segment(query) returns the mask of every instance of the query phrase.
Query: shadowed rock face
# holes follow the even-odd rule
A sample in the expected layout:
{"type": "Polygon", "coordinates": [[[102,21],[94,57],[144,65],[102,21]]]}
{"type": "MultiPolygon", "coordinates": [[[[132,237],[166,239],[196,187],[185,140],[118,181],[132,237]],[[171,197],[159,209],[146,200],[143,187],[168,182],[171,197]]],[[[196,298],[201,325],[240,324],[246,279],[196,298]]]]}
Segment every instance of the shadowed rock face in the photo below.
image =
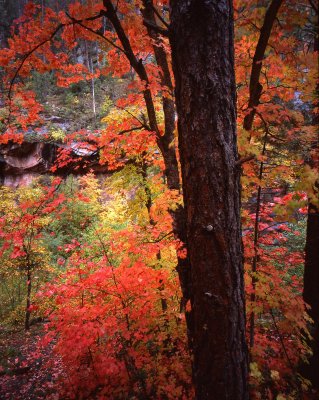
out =
{"type": "Polygon", "coordinates": [[[69,146],[54,143],[34,142],[23,142],[22,144],[12,143],[0,146],[0,181],[2,185],[13,187],[17,187],[29,185],[33,179],[41,175],[48,174],[53,174],[50,170],[57,158],[58,151],[59,147],[70,149],[73,162],[65,167],[59,169],[54,173],[58,175],[77,174],[84,174],[90,170],[102,173],[107,173],[107,165],[103,166],[99,164],[98,156],[95,153],[87,151],[85,152],[77,147],[76,143],[73,143],[69,146]]]}
{"type": "Polygon", "coordinates": [[[56,151],[56,145],[47,143],[31,143],[25,142],[21,144],[14,143],[6,145],[2,145],[0,148],[0,169],[1,183],[6,186],[14,187],[23,186],[30,184],[33,178],[48,171],[55,157],[56,151]]]}
{"type": "Polygon", "coordinates": [[[8,148],[6,152],[3,153],[4,160],[9,168],[25,171],[23,170],[30,170],[33,168],[39,168],[39,164],[43,164],[44,160],[42,156],[42,151],[45,145],[44,143],[25,143],[22,145],[14,145],[8,148]]]}
{"type": "Polygon", "coordinates": [[[9,175],[4,177],[3,180],[2,184],[7,187],[16,188],[25,186],[29,186],[35,178],[36,178],[41,174],[35,173],[24,173],[26,174],[18,175],[9,175]]]}

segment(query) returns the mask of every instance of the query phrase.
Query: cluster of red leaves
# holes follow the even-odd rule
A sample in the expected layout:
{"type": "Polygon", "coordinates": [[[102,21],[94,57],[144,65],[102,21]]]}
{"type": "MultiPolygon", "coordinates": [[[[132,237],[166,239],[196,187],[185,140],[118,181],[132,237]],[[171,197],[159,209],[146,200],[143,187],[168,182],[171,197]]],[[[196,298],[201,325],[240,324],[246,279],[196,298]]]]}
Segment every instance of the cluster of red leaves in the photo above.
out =
{"type": "Polygon", "coordinates": [[[191,398],[190,367],[186,343],[183,316],[179,314],[178,293],[178,281],[167,271],[148,266],[136,252],[136,245],[129,248],[135,249],[131,257],[120,256],[128,242],[132,244],[137,235],[126,233],[125,242],[118,242],[106,250],[106,245],[100,242],[96,245],[104,254],[97,262],[90,245],[91,256],[87,256],[88,250],[85,246],[74,248],[72,256],[69,258],[67,271],[60,278],[58,283],[47,288],[43,295],[55,297],[55,310],[50,316],[50,334],[54,337],[58,333],[56,350],[62,357],[67,375],[68,382],[62,382],[60,390],[72,398],[97,395],[101,398],[120,399],[129,396],[143,396],[150,398],[186,399],[191,398]]]}
{"type": "MultiPolygon", "coordinates": [[[[304,260],[302,249],[293,250],[288,245],[288,236],[301,235],[293,225],[283,219],[284,214],[279,217],[280,209],[272,202],[262,202],[259,218],[257,246],[254,242],[254,231],[256,214],[244,211],[244,233],[243,240],[245,252],[245,276],[247,316],[248,321],[247,330],[247,340],[251,341],[250,335],[253,335],[253,346],[251,350],[252,361],[257,363],[263,374],[262,378],[252,376],[252,384],[259,389],[263,386],[267,388],[267,396],[286,390],[292,387],[298,390],[300,384],[297,378],[297,369],[300,359],[308,357],[308,349],[304,340],[308,334],[308,319],[302,295],[303,282],[301,273],[304,260]],[[256,262],[256,272],[252,271],[252,266],[256,262]],[[254,327],[252,327],[252,313],[254,317],[254,327]]],[[[295,205],[294,211],[302,221],[304,211],[302,207],[305,195],[301,193],[292,193],[280,198],[283,212],[287,211],[288,205],[292,197],[300,199],[295,205]]]]}
{"type": "Polygon", "coordinates": [[[26,256],[28,251],[31,251],[34,240],[40,239],[43,226],[43,218],[51,214],[59,209],[61,205],[66,199],[62,193],[58,193],[57,190],[61,182],[60,178],[56,178],[50,187],[42,187],[43,190],[36,199],[32,198],[26,199],[21,202],[16,210],[11,210],[1,216],[0,221],[0,235],[1,241],[0,254],[3,255],[5,251],[10,253],[10,258],[13,259],[26,256]]]}
{"type": "MultiPolygon", "coordinates": [[[[87,256],[86,249],[73,242],[64,250],[72,255],[69,259],[66,272],[56,286],[51,287],[47,294],[55,297],[57,305],[51,324],[52,331],[58,332],[57,350],[62,356],[68,372],[67,392],[71,396],[98,394],[103,397],[112,392],[116,398],[139,394],[151,397],[161,397],[163,393],[172,398],[188,397],[184,391],[189,385],[189,373],[184,325],[178,313],[176,280],[164,271],[150,266],[145,258],[155,258],[159,250],[166,243],[142,245],[139,236],[141,229],[137,226],[135,231],[116,232],[116,246],[111,244],[112,261],[106,253],[94,259],[87,256]],[[163,310],[163,299],[170,305],[163,310]]],[[[85,21],[86,29],[74,21],[100,14],[102,1],[92,1],[84,6],[77,2],[71,5],[68,11],[73,20],[64,12],[57,13],[48,8],[41,22],[39,6],[29,5],[23,17],[17,23],[17,33],[13,35],[8,48],[0,52],[0,65],[6,70],[8,87],[14,95],[8,103],[11,118],[24,129],[39,119],[41,109],[32,93],[23,92],[22,87],[12,81],[16,73],[22,77],[29,76],[31,69],[55,72],[58,84],[64,87],[83,79],[91,79],[105,73],[120,77],[131,72],[131,67],[120,47],[120,43],[114,32],[106,29],[103,38],[91,33],[90,29],[102,29],[102,19],[85,21]],[[108,65],[91,74],[85,66],[71,63],[67,51],[74,48],[78,39],[98,42],[108,65]],[[51,36],[60,25],[60,35],[51,36]],[[44,43],[34,52],[34,43],[44,43]]],[[[302,281],[293,271],[304,261],[301,252],[292,252],[285,244],[291,226],[274,217],[274,205],[264,203],[262,207],[258,229],[258,246],[254,245],[255,213],[244,215],[244,235],[248,316],[253,312],[256,316],[255,343],[252,349],[253,360],[257,362],[276,390],[283,389],[297,363],[297,358],[306,352],[301,338],[306,331],[306,322],[301,293],[302,281]],[[256,272],[251,272],[254,256],[258,264],[256,272]],[[256,288],[252,284],[252,279],[256,280],[256,288]]],[[[244,165],[244,193],[247,198],[255,196],[257,185],[280,187],[280,178],[295,174],[295,166],[288,162],[284,165],[280,162],[271,171],[267,170],[267,179],[259,176],[258,171],[261,162],[271,161],[271,156],[260,153],[266,129],[271,150],[281,143],[304,139],[308,148],[314,135],[314,130],[306,126],[302,114],[286,104],[293,101],[297,91],[308,102],[315,55],[306,53],[297,38],[291,34],[303,15],[292,0],[281,13],[281,23],[274,26],[269,49],[262,60],[263,68],[260,80],[263,90],[257,110],[254,129],[248,134],[239,129],[241,155],[256,153],[257,162],[244,165]]],[[[147,87],[134,76],[128,88],[132,91],[116,104],[124,113],[108,120],[107,125],[95,138],[91,150],[101,149],[101,162],[107,162],[111,170],[124,165],[130,157],[135,160],[142,154],[150,162],[159,162],[153,152],[156,145],[155,135],[136,112],[126,113],[131,108],[138,110],[144,107],[142,91],[147,87]]],[[[265,7],[257,6],[254,0],[245,1],[237,0],[235,4],[237,29],[236,46],[236,69],[238,88],[238,123],[241,127],[248,108],[251,49],[255,48],[265,7]]],[[[153,44],[136,10],[141,8],[141,1],[117,2],[117,9],[137,60],[142,60],[149,77],[148,85],[154,97],[166,90],[159,85],[161,72],[152,60],[153,44]]],[[[170,221],[167,217],[165,223],[147,228],[154,241],[171,229],[170,221]]],[[[58,167],[63,167],[76,162],[69,149],[62,149],[59,154],[58,167]]],[[[284,204],[286,209],[292,207],[293,194],[275,201],[284,204]]],[[[3,143],[13,138],[16,131],[10,126],[1,139],[3,143]]],[[[18,233],[14,233],[17,246],[12,255],[21,256],[21,239],[18,233]]],[[[32,217],[26,213],[25,220],[27,225],[34,224],[32,217]]],[[[299,197],[300,208],[305,200],[299,197]]],[[[162,43],[169,54],[167,43],[162,43]]],[[[101,243],[96,243],[101,253],[101,243]]]]}

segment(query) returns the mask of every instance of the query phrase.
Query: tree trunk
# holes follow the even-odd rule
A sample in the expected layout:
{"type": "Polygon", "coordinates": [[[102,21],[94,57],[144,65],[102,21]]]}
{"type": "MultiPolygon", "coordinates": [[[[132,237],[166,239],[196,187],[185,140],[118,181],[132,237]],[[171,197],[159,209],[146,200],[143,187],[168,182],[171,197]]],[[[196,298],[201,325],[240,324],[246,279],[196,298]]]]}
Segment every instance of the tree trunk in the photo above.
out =
{"type": "Polygon", "coordinates": [[[28,262],[27,269],[27,297],[26,302],[25,321],[25,329],[27,332],[30,328],[30,321],[31,311],[30,313],[31,299],[32,281],[31,282],[32,276],[31,268],[28,262]]]}
{"type": "Polygon", "coordinates": [[[194,363],[193,369],[196,399],[200,400],[247,399],[247,348],[245,338],[245,313],[240,216],[240,171],[234,166],[237,159],[234,64],[233,29],[233,14],[231,2],[224,0],[218,2],[211,0],[192,0],[188,1],[172,0],[170,38],[176,87],[175,92],[178,117],[179,142],[186,220],[188,251],[192,268],[191,273],[193,297],[193,341],[194,363]]]}
{"type": "Polygon", "coordinates": [[[309,361],[309,364],[303,366],[302,372],[312,383],[314,387],[319,388],[319,249],[319,209],[309,201],[308,209],[307,232],[306,236],[305,259],[304,282],[304,286],[303,297],[306,303],[312,307],[308,312],[314,322],[313,326],[311,328],[311,333],[314,340],[310,344],[312,348],[313,354],[309,361]]]}
{"type": "MultiPolygon", "coordinates": [[[[163,96],[163,107],[165,126],[164,134],[161,136],[157,123],[155,109],[151,92],[148,87],[149,81],[147,74],[142,61],[137,59],[130,44],[129,38],[126,34],[112,2],[109,0],[102,0],[105,8],[104,15],[111,22],[125,52],[127,58],[135,72],[146,85],[145,89],[143,93],[147,111],[149,128],[156,133],[158,146],[162,154],[165,166],[165,174],[168,188],[172,190],[180,190],[180,182],[178,164],[174,142],[175,111],[173,102],[167,97],[163,96]]],[[[177,256],[177,270],[179,277],[182,293],[181,308],[181,312],[185,312],[189,345],[192,350],[192,335],[193,331],[192,320],[192,311],[187,311],[185,306],[188,301],[192,302],[192,290],[190,278],[191,265],[188,257],[184,258],[177,256]]],[[[185,209],[180,205],[178,208],[170,211],[173,221],[173,229],[175,237],[187,245],[185,217],[185,209]]],[[[162,71],[161,78],[162,85],[170,91],[172,90],[172,84],[166,54],[164,48],[154,48],[154,53],[156,60],[162,71]]],[[[149,0],[143,1],[144,8],[142,12],[148,18],[152,21],[155,21],[153,13],[153,3],[149,0]]],[[[150,37],[159,44],[161,39],[149,30],[150,37]]]]}
{"type": "Polygon", "coordinates": [[[266,12],[263,24],[260,30],[260,34],[258,42],[256,47],[252,65],[249,86],[249,94],[248,109],[251,111],[245,116],[243,124],[244,129],[248,130],[252,129],[253,122],[256,111],[256,107],[259,105],[259,101],[263,90],[263,88],[260,82],[260,76],[262,68],[262,63],[272,30],[273,25],[277,17],[278,12],[284,0],[272,0],[266,12]]]}
{"type": "MultiPolygon", "coordinates": [[[[312,199],[308,199],[308,213],[305,252],[304,279],[304,284],[303,297],[305,302],[312,307],[308,312],[314,323],[310,330],[313,339],[310,344],[313,354],[309,361],[309,364],[303,366],[303,373],[311,382],[314,387],[319,389],[319,301],[319,215],[319,210],[318,205],[313,202],[312,199]]],[[[318,171],[319,169],[319,151],[318,147],[319,139],[319,133],[318,131],[312,143],[313,155],[309,154],[308,165],[318,171]]],[[[318,53],[319,47],[318,25],[315,26],[317,34],[314,44],[314,51],[318,53]]],[[[318,114],[313,114],[313,125],[318,127],[319,119],[318,114]]],[[[318,106],[319,83],[316,86],[316,101],[315,106],[318,106]]],[[[315,185],[315,191],[318,196],[319,191],[319,178],[315,185]]]]}

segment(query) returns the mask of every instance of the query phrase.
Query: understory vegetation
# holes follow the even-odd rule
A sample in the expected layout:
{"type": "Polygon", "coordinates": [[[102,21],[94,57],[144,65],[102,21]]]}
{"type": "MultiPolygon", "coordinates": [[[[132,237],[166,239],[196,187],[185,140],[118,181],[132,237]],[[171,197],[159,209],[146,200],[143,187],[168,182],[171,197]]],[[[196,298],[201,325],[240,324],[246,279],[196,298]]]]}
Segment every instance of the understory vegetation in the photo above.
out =
{"type": "MultiPolygon", "coordinates": [[[[194,299],[190,282],[194,276],[194,265],[190,265],[187,240],[192,209],[185,207],[185,191],[182,186],[188,175],[180,172],[181,138],[177,128],[169,31],[169,9],[167,1],[97,1],[28,2],[23,12],[11,7],[13,26],[0,53],[2,88],[0,122],[1,180],[10,175],[20,184],[0,186],[0,363],[1,399],[195,399],[194,353],[196,334],[204,338],[206,333],[192,331],[194,299]],[[28,185],[21,183],[26,173],[33,173],[28,185]],[[30,157],[31,144],[41,149],[30,157]]],[[[311,238],[310,216],[318,221],[318,132],[317,9],[313,2],[235,0],[234,5],[238,159],[228,161],[234,166],[229,179],[221,179],[221,187],[236,173],[241,178],[240,209],[243,269],[245,288],[246,336],[249,364],[250,399],[269,400],[317,399],[316,382],[312,374],[319,365],[315,364],[318,317],[316,290],[310,288],[308,271],[311,238]]],[[[229,241],[209,222],[198,229],[206,235],[214,235],[216,248],[224,251],[229,241]]],[[[207,304],[227,312],[229,305],[212,292],[206,291],[207,304]]],[[[195,157],[189,167],[189,172],[198,164],[195,157]]],[[[213,150],[217,161],[224,153],[213,150]]],[[[222,212],[215,208],[216,221],[222,212]]],[[[205,192],[199,203],[210,197],[205,192]]],[[[226,198],[220,204],[233,204],[226,198]]]]}

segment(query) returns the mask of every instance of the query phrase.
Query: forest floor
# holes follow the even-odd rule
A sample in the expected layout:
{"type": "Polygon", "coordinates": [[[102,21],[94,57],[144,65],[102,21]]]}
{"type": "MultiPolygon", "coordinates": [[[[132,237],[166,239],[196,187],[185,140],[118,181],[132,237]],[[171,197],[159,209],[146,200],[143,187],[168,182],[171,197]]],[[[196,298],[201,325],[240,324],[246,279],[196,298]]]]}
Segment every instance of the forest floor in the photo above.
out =
{"type": "Polygon", "coordinates": [[[59,395],[55,392],[56,382],[62,373],[62,363],[52,351],[52,345],[45,346],[45,349],[40,348],[40,344],[45,332],[45,324],[41,323],[31,327],[30,331],[26,333],[22,330],[9,333],[0,327],[0,400],[34,400],[42,399],[55,400],[59,399],[59,395]]]}

